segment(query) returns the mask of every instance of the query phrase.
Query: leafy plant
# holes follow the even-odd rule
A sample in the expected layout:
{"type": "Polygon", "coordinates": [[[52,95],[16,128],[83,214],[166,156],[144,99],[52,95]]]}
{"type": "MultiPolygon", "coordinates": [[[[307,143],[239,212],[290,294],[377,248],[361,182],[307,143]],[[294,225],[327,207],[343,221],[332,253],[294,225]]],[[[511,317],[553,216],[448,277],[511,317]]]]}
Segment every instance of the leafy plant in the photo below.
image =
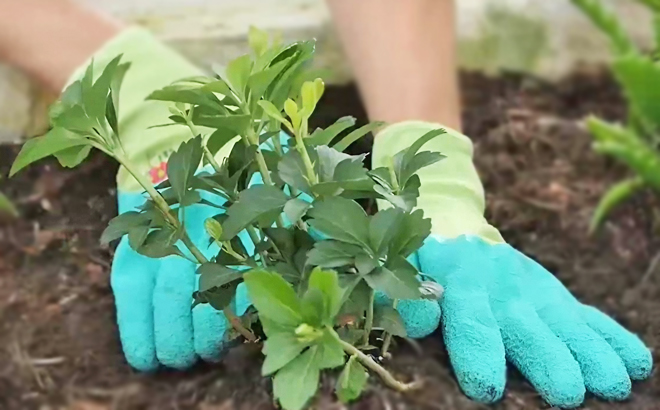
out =
{"type": "Polygon", "coordinates": [[[14,217],[18,216],[18,212],[12,202],[1,192],[0,193],[0,214],[6,214],[12,217],[14,217]]]}
{"type": "MultiPolygon", "coordinates": [[[[635,176],[620,182],[613,186],[603,197],[597,207],[592,218],[590,230],[594,232],[614,208],[643,188],[652,188],[660,193],[660,111],[657,106],[660,101],[660,66],[657,60],[657,51],[650,54],[643,54],[628,36],[614,14],[606,10],[598,0],[572,0],[608,37],[612,45],[614,56],[612,69],[628,100],[629,106],[627,122],[623,125],[609,123],[594,117],[588,119],[587,125],[595,140],[594,147],[597,152],[610,156],[625,164],[635,172],[635,176]]],[[[660,48],[660,2],[656,0],[637,0],[650,8],[654,15],[654,24],[656,36],[656,47],[660,48]]]]}
{"type": "Polygon", "coordinates": [[[286,410],[302,409],[316,393],[321,370],[344,367],[337,383],[337,396],[344,401],[355,400],[365,388],[369,372],[380,376],[386,385],[403,392],[419,384],[399,382],[366,352],[379,349],[370,344],[381,335],[385,356],[393,335],[406,336],[402,320],[395,308],[398,299],[439,298],[440,285],[422,282],[418,271],[407,259],[430,233],[431,224],[415,206],[421,182],[415,172],[442,159],[442,154],[419,150],[427,141],[445,132],[441,129],[430,132],[391,159],[389,166],[368,171],[363,164],[364,156],[352,156],[343,152],[350,144],[382,124],[373,123],[354,130],[354,118],[342,118],[326,129],[309,130],[309,121],[325,89],[322,79],[309,80],[305,69],[314,52],[314,42],[300,42],[285,46],[270,42],[264,33],[253,28],[249,34],[253,53],[232,61],[214,76],[187,78],[152,93],[148,98],[171,103],[171,123],[154,126],[186,126],[193,137],[179,146],[166,163],[168,180],[155,187],[137,172],[123,150],[117,124],[117,97],[127,67],[118,55],[95,80],[91,65],[81,80],[69,86],[51,112],[53,127],[45,136],[26,142],[12,168],[12,174],[40,158],[54,154],[64,166],[77,166],[94,147],[115,158],[132,174],[150,196],[141,209],[113,218],[101,239],[107,243],[128,234],[129,245],[140,254],[155,258],[173,255],[188,258],[199,264],[199,290],[193,294],[193,306],[206,303],[223,312],[235,331],[251,343],[260,340],[251,328],[253,312],[238,318],[231,308],[238,284],[245,283],[265,337],[263,374],[274,379],[274,395],[286,410]],[[183,222],[183,208],[199,203],[218,208],[218,214],[203,225],[220,250],[209,260],[191,241],[183,222]],[[392,207],[369,216],[355,200],[388,200],[392,207]],[[218,163],[215,153],[240,135],[228,158],[218,163]],[[375,306],[376,292],[382,292],[393,302],[388,306],[375,306]],[[246,230],[253,246],[246,246],[238,235],[246,230]],[[213,171],[197,171],[202,163],[209,164],[213,171]],[[198,130],[211,128],[207,136],[198,130]],[[220,200],[210,202],[207,193],[220,200]],[[281,127],[290,133],[282,138],[281,127]]]}

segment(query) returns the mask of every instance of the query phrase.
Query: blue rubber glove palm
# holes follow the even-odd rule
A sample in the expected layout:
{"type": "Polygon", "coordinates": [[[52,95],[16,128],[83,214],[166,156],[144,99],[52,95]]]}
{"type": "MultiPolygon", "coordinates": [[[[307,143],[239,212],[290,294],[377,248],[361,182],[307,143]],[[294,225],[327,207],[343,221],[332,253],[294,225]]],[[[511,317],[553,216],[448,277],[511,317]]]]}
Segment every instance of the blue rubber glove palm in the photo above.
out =
{"type": "MultiPolygon", "coordinates": [[[[652,355],[641,340],[595,308],[583,305],[548,271],[504,242],[499,232],[485,221],[483,214],[485,207],[483,189],[472,163],[472,144],[468,138],[452,130],[428,143],[423,148],[444,153],[448,158],[420,171],[421,186],[418,205],[432,221],[433,234],[413,257],[421,272],[433,278],[445,288],[440,302],[434,305],[424,301],[407,301],[399,306],[410,337],[421,337],[435,330],[440,312],[445,343],[460,386],[469,397],[482,402],[492,402],[502,397],[506,380],[506,360],[517,367],[551,406],[576,407],[584,400],[585,389],[606,400],[623,400],[630,394],[632,380],[646,379],[652,371],[652,355]]],[[[389,157],[439,125],[409,121],[390,126],[376,137],[373,162],[376,167],[389,163],[389,157]]]]}

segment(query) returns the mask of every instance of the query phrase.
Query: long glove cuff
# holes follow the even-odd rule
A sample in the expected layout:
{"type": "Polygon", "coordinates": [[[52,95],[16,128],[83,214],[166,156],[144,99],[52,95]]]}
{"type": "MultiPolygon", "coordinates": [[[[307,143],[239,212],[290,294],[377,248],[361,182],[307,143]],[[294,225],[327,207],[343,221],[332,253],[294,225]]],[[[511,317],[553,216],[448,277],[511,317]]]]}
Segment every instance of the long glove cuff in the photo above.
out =
{"type": "Polygon", "coordinates": [[[473,144],[467,136],[439,124],[417,121],[406,121],[389,126],[378,133],[375,139],[373,151],[373,168],[387,165],[387,159],[410,145],[428,131],[439,128],[447,129],[447,133],[435,138],[424,145],[421,150],[438,151],[447,157],[437,163],[423,169],[419,173],[421,184],[418,206],[432,221],[432,233],[447,238],[453,238],[462,235],[474,235],[492,243],[504,243],[498,230],[488,224],[484,217],[485,203],[484,189],[473,163],[473,144]]]}

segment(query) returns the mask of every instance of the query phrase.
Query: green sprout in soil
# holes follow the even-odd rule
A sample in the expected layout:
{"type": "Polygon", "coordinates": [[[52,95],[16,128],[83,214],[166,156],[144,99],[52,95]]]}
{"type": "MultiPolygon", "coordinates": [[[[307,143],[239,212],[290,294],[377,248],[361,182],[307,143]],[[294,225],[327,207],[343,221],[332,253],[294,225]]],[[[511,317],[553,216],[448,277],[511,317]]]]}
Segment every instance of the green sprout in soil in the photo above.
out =
{"type": "Polygon", "coordinates": [[[166,163],[168,180],[155,187],[135,169],[122,147],[117,120],[117,99],[123,76],[129,68],[118,55],[95,80],[91,64],[82,79],[70,85],[51,111],[53,128],[45,135],[27,142],[13,165],[11,174],[44,157],[54,154],[64,166],[78,166],[94,147],[115,159],[132,174],[149,196],[142,208],[113,218],[101,239],[107,243],[126,235],[133,250],[154,259],[176,254],[199,264],[199,290],[192,295],[193,307],[204,302],[223,312],[237,337],[256,343],[265,338],[262,375],[272,377],[274,395],[285,410],[303,409],[317,391],[321,370],[342,368],[336,387],[337,397],[345,402],[355,400],[366,387],[369,373],[376,375],[390,388],[403,392],[417,388],[420,383],[399,381],[373,357],[386,356],[393,336],[405,337],[405,327],[395,307],[399,299],[439,298],[440,285],[422,282],[416,268],[407,259],[430,234],[431,223],[415,208],[421,182],[415,172],[442,159],[440,153],[419,150],[428,141],[446,132],[441,129],[431,131],[390,159],[388,167],[366,170],[362,156],[344,154],[346,147],[383,124],[374,122],[356,129],[354,118],[342,117],[329,127],[311,132],[308,123],[325,88],[322,79],[310,79],[307,67],[314,52],[314,42],[306,41],[285,46],[270,42],[266,34],[253,28],[249,34],[253,53],[235,59],[214,76],[183,79],[152,94],[148,98],[171,104],[172,125],[187,126],[193,137],[179,146],[166,163]],[[183,223],[184,207],[202,203],[219,209],[216,216],[205,221],[204,227],[219,250],[210,260],[193,244],[183,223]],[[238,285],[244,282],[254,308],[239,318],[231,308],[238,285]],[[391,205],[370,216],[356,200],[372,202],[379,199],[391,205]],[[214,158],[218,151],[237,136],[241,137],[221,163],[214,158]],[[375,304],[376,293],[387,295],[390,305],[375,304]],[[251,243],[248,247],[238,235],[245,231],[251,243]],[[255,309],[260,326],[252,326],[255,309]],[[207,136],[197,129],[213,129],[207,136]],[[211,203],[208,194],[220,200],[211,203]]]}
{"type": "Polygon", "coordinates": [[[651,53],[644,53],[636,46],[614,14],[605,9],[599,0],[572,0],[610,40],[614,56],[611,69],[621,86],[629,104],[627,123],[623,125],[609,123],[596,117],[589,118],[587,125],[595,140],[594,147],[597,152],[610,156],[621,162],[634,171],[635,175],[614,185],[602,198],[593,215],[590,230],[595,231],[614,208],[644,188],[650,188],[660,193],[660,111],[657,106],[660,99],[660,67],[658,60],[660,53],[660,0],[638,0],[653,12],[656,46],[656,50],[651,53]]]}

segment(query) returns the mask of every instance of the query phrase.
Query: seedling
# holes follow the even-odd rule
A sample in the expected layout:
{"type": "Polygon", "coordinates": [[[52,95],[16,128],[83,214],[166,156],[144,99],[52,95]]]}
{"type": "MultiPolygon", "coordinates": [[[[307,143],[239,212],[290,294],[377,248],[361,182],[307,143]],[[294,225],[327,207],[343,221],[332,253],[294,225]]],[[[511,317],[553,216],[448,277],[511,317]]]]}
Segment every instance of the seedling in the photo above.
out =
{"type": "Polygon", "coordinates": [[[285,410],[303,409],[317,391],[321,370],[343,368],[337,382],[337,397],[346,402],[357,399],[366,386],[369,373],[379,376],[386,385],[403,393],[419,386],[417,382],[405,383],[397,380],[377,361],[379,338],[385,341],[382,350],[387,351],[392,335],[405,337],[405,327],[395,305],[399,299],[439,298],[440,286],[422,281],[418,271],[407,259],[430,233],[431,224],[415,206],[421,183],[416,171],[442,159],[442,154],[419,150],[428,141],[446,132],[441,129],[431,131],[389,161],[389,166],[368,171],[363,165],[364,155],[352,156],[343,152],[349,145],[383,124],[374,123],[355,129],[355,119],[346,116],[325,129],[309,130],[309,121],[325,89],[322,79],[308,79],[306,67],[314,52],[314,42],[306,41],[285,46],[269,42],[267,34],[253,28],[249,34],[253,52],[232,61],[214,76],[184,79],[151,94],[149,98],[171,104],[171,126],[187,127],[193,137],[180,145],[167,162],[167,180],[154,187],[129,161],[122,147],[117,120],[117,98],[123,77],[129,67],[117,56],[96,79],[91,65],[82,79],[69,86],[51,112],[54,127],[46,135],[27,142],[13,165],[12,174],[40,158],[54,154],[64,166],[77,166],[94,147],[113,157],[132,174],[149,196],[142,208],[113,218],[101,239],[106,243],[127,235],[132,249],[153,259],[175,254],[199,264],[199,290],[192,295],[193,307],[204,302],[223,312],[235,331],[233,335],[254,343],[265,338],[263,375],[273,377],[274,395],[285,410]],[[204,222],[204,227],[219,250],[210,260],[191,241],[184,222],[184,208],[195,203],[218,208],[218,214],[204,222]],[[254,308],[241,318],[231,308],[239,284],[245,283],[254,308]],[[387,201],[391,206],[369,216],[355,199],[387,201]],[[217,162],[215,153],[238,138],[228,157],[217,162]],[[387,296],[390,304],[375,305],[377,291],[387,296]],[[255,334],[252,325],[255,312],[264,334],[255,334]],[[206,135],[198,129],[213,129],[206,135]]]}
{"type": "Polygon", "coordinates": [[[590,118],[587,124],[595,140],[594,146],[596,151],[617,159],[632,169],[636,175],[613,186],[602,198],[594,213],[591,223],[591,231],[595,231],[611,211],[641,189],[650,188],[660,192],[660,111],[657,106],[660,99],[660,67],[657,61],[660,48],[660,0],[637,0],[650,8],[654,15],[657,51],[646,55],[636,47],[614,15],[606,10],[598,0],[572,0],[576,5],[586,13],[594,23],[598,27],[607,35],[612,45],[614,57],[612,69],[629,102],[628,120],[625,125],[612,124],[594,117],[590,118]]]}

